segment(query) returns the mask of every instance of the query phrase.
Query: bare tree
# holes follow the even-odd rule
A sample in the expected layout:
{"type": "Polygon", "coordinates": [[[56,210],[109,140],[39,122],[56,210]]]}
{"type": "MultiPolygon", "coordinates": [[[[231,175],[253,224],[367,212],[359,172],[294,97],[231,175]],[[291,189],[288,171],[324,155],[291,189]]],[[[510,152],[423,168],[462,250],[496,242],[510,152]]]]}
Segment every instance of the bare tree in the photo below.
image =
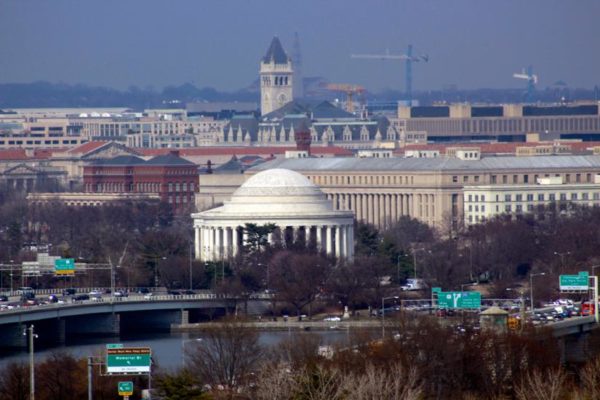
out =
{"type": "Polygon", "coordinates": [[[516,396],[518,400],[558,400],[562,398],[566,389],[566,375],[562,369],[557,369],[544,372],[537,370],[527,375],[521,385],[516,388],[516,396]]]}
{"type": "Polygon", "coordinates": [[[423,392],[416,369],[405,370],[400,364],[396,364],[388,371],[383,370],[372,365],[368,365],[364,373],[344,375],[342,385],[343,392],[351,394],[352,400],[370,400],[374,399],[383,400],[417,400],[422,398],[423,392]]]}
{"type": "Polygon", "coordinates": [[[0,400],[27,400],[29,397],[29,366],[22,362],[20,363],[10,363],[0,370],[0,400]]]}
{"type": "Polygon", "coordinates": [[[258,332],[243,327],[241,323],[231,320],[226,320],[216,329],[208,330],[202,341],[196,344],[187,359],[187,366],[191,372],[198,375],[202,381],[216,385],[222,385],[228,388],[234,388],[242,384],[246,381],[258,362],[263,357],[263,348],[258,342],[258,332]]]}

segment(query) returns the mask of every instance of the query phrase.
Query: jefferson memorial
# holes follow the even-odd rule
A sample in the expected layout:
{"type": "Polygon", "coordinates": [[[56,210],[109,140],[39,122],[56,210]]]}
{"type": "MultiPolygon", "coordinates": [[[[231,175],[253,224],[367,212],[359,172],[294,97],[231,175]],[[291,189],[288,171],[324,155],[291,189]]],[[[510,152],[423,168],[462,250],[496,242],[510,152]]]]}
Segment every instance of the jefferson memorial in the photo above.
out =
{"type": "Polygon", "coordinates": [[[234,192],[231,199],[219,207],[192,215],[195,234],[195,257],[204,261],[217,261],[236,256],[247,240],[247,236],[244,232],[244,226],[248,223],[259,225],[274,224],[277,228],[268,237],[269,243],[285,246],[291,242],[313,243],[317,249],[339,258],[353,259],[354,249],[354,217],[352,211],[336,211],[321,189],[300,173],[285,169],[270,169],[258,173],[250,178],[234,192]]]}

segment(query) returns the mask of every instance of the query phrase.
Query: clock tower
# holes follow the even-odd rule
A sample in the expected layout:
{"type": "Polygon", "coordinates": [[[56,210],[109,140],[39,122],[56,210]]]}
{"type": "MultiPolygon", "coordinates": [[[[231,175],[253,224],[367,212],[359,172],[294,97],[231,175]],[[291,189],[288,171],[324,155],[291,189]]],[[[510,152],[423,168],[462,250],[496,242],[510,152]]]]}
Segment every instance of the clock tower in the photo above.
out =
{"type": "Polygon", "coordinates": [[[292,61],[283,48],[278,37],[274,37],[266,54],[262,59],[260,65],[261,110],[261,115],[267,114],[283,106],[287,103],[293,100],[293,72],[292,61]]]}

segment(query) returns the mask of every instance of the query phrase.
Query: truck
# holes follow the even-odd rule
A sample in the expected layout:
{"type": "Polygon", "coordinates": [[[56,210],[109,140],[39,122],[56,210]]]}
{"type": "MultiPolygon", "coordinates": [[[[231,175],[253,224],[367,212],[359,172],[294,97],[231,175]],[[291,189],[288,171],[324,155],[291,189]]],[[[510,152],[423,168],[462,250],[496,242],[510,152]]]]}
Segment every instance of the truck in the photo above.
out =
{"type": "Polygon", "coordinates": [[[426,286],[423,279],[412,278],[408,278],[410,279],[407,279],[406,284],[401,286],[401,290],[406,291],[415,291],[422,290],[426,288],[426,286]]]}

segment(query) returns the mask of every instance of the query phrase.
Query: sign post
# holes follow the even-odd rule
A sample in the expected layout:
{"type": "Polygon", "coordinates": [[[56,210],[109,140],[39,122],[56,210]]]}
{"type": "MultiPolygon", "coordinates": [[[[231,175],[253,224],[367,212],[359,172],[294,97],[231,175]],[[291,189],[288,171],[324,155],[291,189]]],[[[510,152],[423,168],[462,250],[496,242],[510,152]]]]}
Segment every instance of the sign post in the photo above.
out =
{"type": "Polygon", "coordinates": [[[133,382],[129,381],[121,381],[123,382],[118,382],[118,392],[119,396],[123,396],[125,400],[127,400],[129,396],[133,395],[133,382]]]}
{"type": "Polygon", "coordinates": [[[106,353],[106,370],[107,374],[150,374],[151,366],[151,349],[148,347],[139,347],[133,348],[118,347],[116,348],[107,348],[106,353]]]}
{"type": "Polygon", "coordinates": [[[431,306],[432,310],[435,306],[435,302],[434,304],[435,296],[436,294],[439,300],[439,296],[442,291],[441,287],[432,287],[431,292],[431,306]]]}
{"type": "Polygon", "coordinates": [[[471,291],[467,292],[438,292],[438,307],[441,308],[456,309],[454,308],[471,309],[477,309],[481,307],[481,292],[476,292],[471,291]]]}
{"type": "Polygon", "coordinates": [[[71,276],[75,274],[75,264],[74,259],[70,258],[66,259],[56,259],[55,262],[55,274],[58,275],[67,275],[71,276]]]}
{"type": "Polygon", "coordinates": [[[560,275],[559,280],[560,291],[579,292],[584,292],[588,290],[589,286],[589,274],[586,270],[578,273],[578,275],[560,275]]]}

